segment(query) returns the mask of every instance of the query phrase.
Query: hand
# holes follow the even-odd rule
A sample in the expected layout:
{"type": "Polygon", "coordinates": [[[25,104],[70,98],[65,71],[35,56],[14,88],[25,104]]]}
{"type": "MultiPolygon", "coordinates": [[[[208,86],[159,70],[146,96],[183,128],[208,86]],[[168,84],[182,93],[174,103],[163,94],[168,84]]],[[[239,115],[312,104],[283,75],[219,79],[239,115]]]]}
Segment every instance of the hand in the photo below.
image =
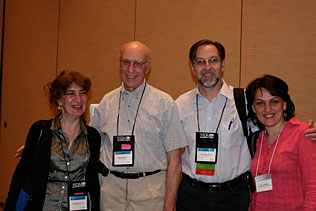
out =
{"type": "Polygon", "coordinates": [[[308,126],[312,128],[310,129],[305,131],[306,137],[310,137],[312,141],[316,141],[316,123],[314,121],[310,119],[308,123],[308,126]]]}
{"type": "Polygon", "coordinates": [[[16,158],[20,160],[22,158],[22,154],[24,150],[25,145],[23,145],[16,151],[15,158],[16,158]]]}

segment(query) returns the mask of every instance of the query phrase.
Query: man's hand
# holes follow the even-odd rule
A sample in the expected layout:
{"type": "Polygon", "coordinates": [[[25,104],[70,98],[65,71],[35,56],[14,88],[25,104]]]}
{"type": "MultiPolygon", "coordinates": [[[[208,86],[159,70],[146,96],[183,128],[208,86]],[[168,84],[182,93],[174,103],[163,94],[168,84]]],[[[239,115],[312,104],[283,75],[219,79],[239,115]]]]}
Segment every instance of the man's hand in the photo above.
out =
{"type": "Polygon", "coordinates": [[[22,145],[21,147],[17,149],[15,156],[15,158],[19,159],[19,160],[22,158],[22,154],[24,150],[25,145],[22,145]]]}
{"type": "Polygon", "coordinates": [[[310,119],[308,123],[308,126],[312,128],[310,129],[305,131],[306,137],[310,137],[312,141],[316,141],[316,123],[314,121],[310,119]]]}

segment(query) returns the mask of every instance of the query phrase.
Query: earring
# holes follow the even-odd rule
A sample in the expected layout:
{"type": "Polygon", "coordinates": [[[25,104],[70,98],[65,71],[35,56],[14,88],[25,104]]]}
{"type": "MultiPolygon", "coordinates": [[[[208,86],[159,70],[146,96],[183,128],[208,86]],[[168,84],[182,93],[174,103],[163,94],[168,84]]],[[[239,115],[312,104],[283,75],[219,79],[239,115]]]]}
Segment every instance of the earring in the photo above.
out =
{"type": "Polygon", "coordinates": [[[287,113],[283,112],[284,119],[288,118],[287,117],[287,113]]]}
{"type": "Polygon", "coordinates": [[[256,116],[253,120],[253,123],[256,125],[258,122],[258,120],[256,116]]]}

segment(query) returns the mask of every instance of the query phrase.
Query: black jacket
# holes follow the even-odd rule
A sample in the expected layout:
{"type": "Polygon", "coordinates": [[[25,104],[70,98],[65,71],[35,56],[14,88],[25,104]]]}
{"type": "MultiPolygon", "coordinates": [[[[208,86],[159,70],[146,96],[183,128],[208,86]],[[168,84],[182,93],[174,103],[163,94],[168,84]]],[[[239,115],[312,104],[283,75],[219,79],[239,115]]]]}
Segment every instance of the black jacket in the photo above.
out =
{"type": "MultiPolygon", "coordinates": [[[[5,205],[5,210],[15,210],[15,206],[19,192],[22,186],[25,191],[32,196],[26,206],[25,210],[42,210],[45,198],[50,165],[52,134],[50,127],[52,120],[41,120],[33,124],[30,129],[26,139],[25,148],[23,152],[22,157],[15,170],[11,183],[5,205]],[[42,129],[42,135],[40,136],[41,127],[42,129]],[[39,141],[39,136],[41,137],[39,141]]],[[[87,166],[86,175],[85,174],[88,189],[91,199],[92,210],[99,210],[99,194],[100,189],[97,169],[98,165],[101,137],[97,130],[86,125],[88,133],[88,141],[90,153],[90,158],[87,166]]]]}

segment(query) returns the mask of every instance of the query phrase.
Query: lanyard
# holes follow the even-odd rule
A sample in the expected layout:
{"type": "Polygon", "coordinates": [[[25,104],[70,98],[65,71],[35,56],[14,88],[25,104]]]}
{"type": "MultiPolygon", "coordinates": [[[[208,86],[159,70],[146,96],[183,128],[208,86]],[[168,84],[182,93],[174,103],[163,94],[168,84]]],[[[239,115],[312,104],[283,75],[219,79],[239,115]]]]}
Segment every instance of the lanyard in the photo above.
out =
{"type": "MultiPolygon", "coordinates": [[[[275,151],[277,147],[280,135],[286,123],[287,122],[285,122],[282,127],[277,137],[275,138],[277,139],[273,151],[269,164],[268,174],[270,173],[270,169],[274,155],[275,151]]],[[[263,138],[265,131],[262,134],[261,138],[261,142],[259,154],[257,166],[256,171],[256,177],[258,174],[258,169],[260,161],[261,155],[262,146],[263,138]]]]}
{"type": "MultiPolygon", "coordinates": [[[[145,81],[145,85],[143,90],[142,93],[141,97],[139,101],[135,116],[133,126],[131,135],[133,135],[136,122],[137,116],[138,116],[138,112],[141,102],[143,98],[144,93],[146,88],[147,83],[145,81]]],[[[117,135],[118,137],[119,125],[119,114],[120,110],[121,100],[122,91],[120,91],[119,104],[118,110],[117,125],[117,135]]]]}
{"type": "MultiPolygon", "coordinates": [[[[196,94],[196,101],[197,115],[198,131],[200,132],[199,118],[198,103],[198,94],[196,94]]],[[[217,133],[218,129],[222,119],[224,111],[226,106],[227,100],[227,99],[226,97],[225,103],[223,107],[219,122],[216,129],[215,133],[217,133]]]]}

